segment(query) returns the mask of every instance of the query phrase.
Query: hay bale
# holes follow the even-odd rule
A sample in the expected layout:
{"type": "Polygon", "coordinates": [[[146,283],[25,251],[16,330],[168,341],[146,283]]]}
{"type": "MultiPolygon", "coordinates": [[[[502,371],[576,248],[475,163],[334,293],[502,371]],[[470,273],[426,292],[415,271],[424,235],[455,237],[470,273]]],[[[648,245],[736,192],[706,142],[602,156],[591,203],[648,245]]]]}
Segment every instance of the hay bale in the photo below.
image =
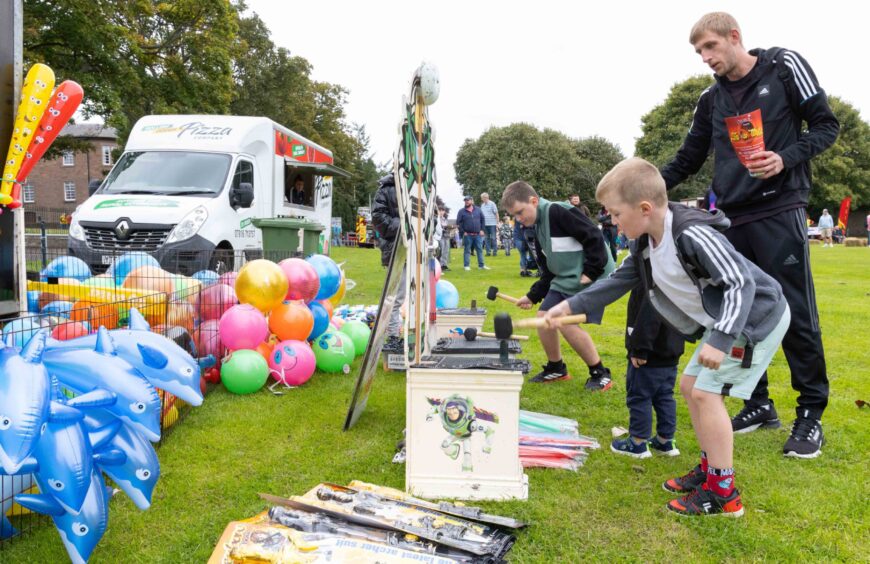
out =
{"type": "Polygon", "coordinates": [[[858,237],[848,237],[844,239],[844,246],[849,247],[863,247],[867,246],[867,239],[858,237]]]}

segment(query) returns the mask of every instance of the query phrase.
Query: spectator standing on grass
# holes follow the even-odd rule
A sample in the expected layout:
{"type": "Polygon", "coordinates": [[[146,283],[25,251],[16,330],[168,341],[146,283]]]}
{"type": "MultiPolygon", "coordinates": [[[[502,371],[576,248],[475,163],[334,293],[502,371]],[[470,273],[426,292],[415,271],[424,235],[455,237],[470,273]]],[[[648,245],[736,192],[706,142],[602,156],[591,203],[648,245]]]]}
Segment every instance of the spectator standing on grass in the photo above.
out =
{"type": "Polygon", "coordinates": [[[445,207],[441,207],[437,210],[439,215],[438,220],[441,227],[442,235],[440,242],[440,264],[443,271],[449,271],[450,247],[450,228],[448,220],[448,211],[445,207]]]}
{"type": "MultiPolygon", "coordinates": [[[[738,252],[751,260],[779,283],[792,311],[792,322],[781,344],[791,372],[792,387],[799,392],[795,421],[782,453],[788,457],[813,458],[819,455],[824,438],[821,419],[828,402],[829,385],[805,230],[806,210],[811,185],[809,160],[835,143],[840,126],[809,63],[795,51],[777,48],[746,50],[737,20],[725,12],[715,12],[704,15],[692,28],[688,42],[715,74],[715,83],[701,94],[694,111],[692,125],[675,158],[660,170],[670,190],[701,169],[711,151],[714,155],[713,188],[717,196],[716,206],[732,221],[725,235],[738,252]],[[755,152],[748,156],[734,146],[729,130],[735,116],[745,116],[756,132],[763,132],[763,138],[745,140],[754,144],[755,152]]],[[[735,432],[748,432],[762,427],[777,428],[781,425],[769,393],[766,372],[742,410],[731,421],[735,432]]]]}
{"type": "Polygon", "coordinates": [[[827,209],[824,209],[818,221],[818,226],[821,231],[821,236],[824,243],[822,247],[833,247],[832,236],[834,225],[832,216],[829,213],[827,209]]]}
{"type": "MultiPolygon", "coordinates": [[[[394,179],[394,175],[391,173],[379,180],[379,186],[374,198],[371,215],[373,225],[379,237],[382,267],[389,266],[394,247],[400,234],[400,224],[397,195],[394,179]]],[[[388,324],[386,334],[386,345],[388,349],[397,350],[401,348],[401,336],[402,326],[400,309],[405,299],[405,272],[403,263],[401,277],[396,294],[396,298],[388,324]]],[[[399,264],[393,267],[400,268],[399,264]]]]}
{"type": "Polygon", "coordinates": [[[578,194],[572,194],[569,198],[569,203],[580,211],[582,214],[591,219],[592,218],[590,209],[582,202],[578,194]]]}
{"type": "Polygon", "coordinates": [[[513,232],[513,228],[511,225],[509,216],[506,213],[499,227],[499,239],[505,251],[505,256],[510,256],[511,246],[512,248],[513,232]]]}
{"type": "Polygon", "coordinates": [[[480,211],[482,212],[484,220],[485,242],[486,256],[496,256],[498,248],[497,230],[497,226],[499,219],[497,205],[489,199],[489,194],[485,192],[481,194],[481,200],[480,211]]]}
{"type": "Polygon", "coordinates": [[[464,252],[464,268],[466,271],[470,270],[470,258],[472,247],[476,251],[478,266],[479,269],[489,270],[484,261],[483,250],[484,224],[484,218],[480,208],[476,207],[472,196],[466,195],[464,198],[464,207],[458,211],[456,221],[458,229],[462,236],[464,252]]]}

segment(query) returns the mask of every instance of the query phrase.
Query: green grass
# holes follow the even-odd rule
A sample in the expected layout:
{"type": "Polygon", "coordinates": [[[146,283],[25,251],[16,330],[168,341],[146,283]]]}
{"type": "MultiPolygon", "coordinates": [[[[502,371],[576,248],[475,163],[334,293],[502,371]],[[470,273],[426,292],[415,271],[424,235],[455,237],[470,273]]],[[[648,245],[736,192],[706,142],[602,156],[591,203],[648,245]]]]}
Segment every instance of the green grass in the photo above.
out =
{"type": "MultiPolygon", "coordinates": [[[[520,407],[576,418],[583,432],[597,437],[603,445],[577,473],[559,470],[529,469],[530,491],[528,502],[483,503],[489,510],[530,521],[532,526],[521,532],[510,559],[516,562],[632,561],[769,562],[868,561],[868,436],[870,409],[857,409],[854,399],[870,400],[868,334],[870,315],[870,250],[863,248],[811,249],[832,394],[824,420],[828,443],[820,459],[804,461],[783,458],[780,451],[789,431],[763,431],[735,437],[737,479],[747,511],[744,519],[687,519],[666,513],[663,507],[670,498],[659,483],[694,466],[698,450],[683,401],[679,400],[677,443],[684,454],[674,459],[631,460],[609,453],[610,427],[628,424],[624,399],[624,299],[609,308],[603,325],[589,328],[606,363],[614,372],[614,388],[603,394],[585,394],[583,363],[562,346],[574,380],[545,386],[525,385],[520,407]]],[[[354,430],[341,432],[354,381],[353,376],[317,374],[304,388],[277,397],[265,391],[249,396],[234,396],[218,387],[176,427],[159,450],[162,472],[152,508],[140,513],[122,493],[112,500],[109,528],[91,562],[205,562],[228,522],[256,514],[265,507],[256,493],[301,494],[322,480],[343,483],[356,479],[403,488],[405,467],[389,463],[404,424],[404,375],[378,373],[367,408],[354,430]]],[[[517,257],[488,259],[492,271],[461,270],[461,254],[453,251],[453,270],[445,275],[458,287],[464,304],[474,297],[484,303],[486,286],[494,284],[507,294],[522,295],[531,280],[518,277],[517,257]]],[[[357,283],[345,302],[370,304],[378,300],[384,276],[377,250],[334,249],[333,255],[357,283]]],[[[67,557],[54,527],[48,523],[0,551],[0,562],[63,562],[67,557]]],[[[788,368],[780,352],[770,369],[771,389],[786,427],[790,426],[796,394],[790,387],[788,368]]],[[[524,343],[524,355],[535,367],[545,361],[539,342],[524,343]]],[[[512,306],[485,304],[490,312],[512,306]]]]}

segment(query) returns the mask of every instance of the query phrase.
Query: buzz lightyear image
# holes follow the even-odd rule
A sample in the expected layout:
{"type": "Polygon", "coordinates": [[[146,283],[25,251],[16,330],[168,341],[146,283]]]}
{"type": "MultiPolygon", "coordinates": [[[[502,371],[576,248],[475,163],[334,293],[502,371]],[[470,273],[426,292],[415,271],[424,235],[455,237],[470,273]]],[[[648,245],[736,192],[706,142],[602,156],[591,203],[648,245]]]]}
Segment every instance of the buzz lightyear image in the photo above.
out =
{"type": "Polygon", "coordinates": [[[475,407],[471,397],[454,394],[443,400],[436,398],[426,398],[432,407],[426,418],[427,423],[437,416],[448,435],[441,444],[441,448],[446,455],[455,461],[459,457],[460,450],[463,456],[462,461],[462,472],[473,472],[471,445],[471,440],[473,433],[484,433],[484,444],[481,450],[487,454],[491,453],[493,436],[495,431],[492,427],[485,425],[480,421],[499,422],[497,414],[475,407]]]}

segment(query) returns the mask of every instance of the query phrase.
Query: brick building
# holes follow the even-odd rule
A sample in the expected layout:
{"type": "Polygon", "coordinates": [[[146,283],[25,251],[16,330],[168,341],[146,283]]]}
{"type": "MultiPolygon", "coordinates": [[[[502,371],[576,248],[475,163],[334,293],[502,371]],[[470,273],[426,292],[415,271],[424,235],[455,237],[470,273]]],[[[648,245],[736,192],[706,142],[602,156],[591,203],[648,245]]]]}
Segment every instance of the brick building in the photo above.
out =
{"type": "Polygon", "coordinates": [[[91,181],[104,179],[114,163],[112,153],[117,146],[117,137],[115,129],[96,124],[68,124],[61,133],[61,136],[71,136],[91,144],[91,149],[86,152],[68,152],[55,159],[43,159],[37,163],[22,187],[22,200],[27,208],[49,208],[62,209],[70,212],[89,196],[88,187],[91,181]]]}

